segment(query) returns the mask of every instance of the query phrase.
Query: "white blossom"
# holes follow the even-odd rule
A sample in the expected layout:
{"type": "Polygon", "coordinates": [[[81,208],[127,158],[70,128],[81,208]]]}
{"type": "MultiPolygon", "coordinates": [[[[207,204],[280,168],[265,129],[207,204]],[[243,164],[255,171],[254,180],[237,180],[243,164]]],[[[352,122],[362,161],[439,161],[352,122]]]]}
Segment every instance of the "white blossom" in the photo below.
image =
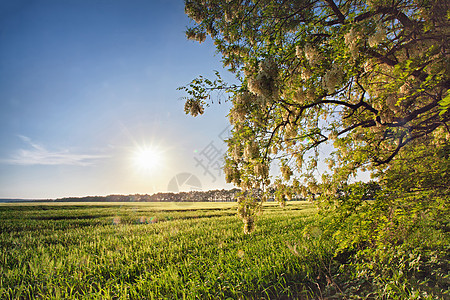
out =
{"type": "Polygon", "coordinates": [[[308,60],[311,65],[315,65],[319,63],[321,59],[321,55],[320,54],[312,45],[308,43],[305,47],[304,50],[306,59],[308,60]]]}
{"type": "Polygon", "coordinates": [[[245,105],[252,102],[253,98],[251,94],[246,91],[240,93],[238,93],[235,98],[235,104],[240,105],[245,105]]]}
{"type": "Polygon", "coordinates": [[[386,39],[386,33],[385,29],[378,25],[375,32],[372,36],[369,37],[368,42],[370,47],[374,47],[378,45],[383,41],[386,39]]]}
{"type": "Polygon", "coordinates": [[[409,85],[406,83],[404,84],[400,87],[399,92],[404,96],[405,96],[409,93],[410,89],[409,85]]]}
{"type": "Polygon", "coordinates": [[[276,155],[278,153],[278,149],[276,145],[273,145],[271,149],[271,153],[274,155],[276,155]]]}
{"type": "Polygon", "coordinates": [[[261,94],[261,91],[260,84],[257,79],[257,78],[250,77],[248,80],[248,82],[247,86],[249,91],[254,94],[257,95],[261,94]]]}
{"type": "Polygon", "coordinates": [[[250,77],[247,84],[247,87],[250,92],[258,96],[269,97],[275,97],[277,93],[277,92],[274,88],[274,84],[273,79],[269,78],[265,73],[257,73],[259,74],[255,77],[250,77]]]}
{"type": "Polygon", "coordinates": [[[308,188],[311,193],[313,194],[317,194],[320,190],[318,186],[315,182],[309,182],[308,184],[308,188]]]}
{"type": "Polygon", "coordinates": [[[250,161],[252,159],[258,156],[259,152],[259,151],[258,147],[256,143],[252,141],[252,142],[247,143],[245,148],[244,149],[244,158],[246,161],[250,161]]]}
{"type": "Polygon", "coordinates": [[[238,161],[240,159],[241,155],[241,151],[239,145],[235,145],[233,148],[232,156],[233,160],[238,161]]]}
{"type": "Polygon", "coordinates": [[[356,59],[356,58],[358,54],[358,41],[361,37],[359,32],[356,28],[352,27],[344,36],[345,40],[345,44],[348,46],[351,56],[353,60],[356,59]]]}
{"type": "Polygon", "coordinates": [[[297,167],[299,171],[300,169],[301,171],[303,164],[303,155],[300,154],[296,156],[297,167]]]}
{"type": "Polygon", "coordinates": [[[341,66],[337,64],[333,64],[332,68],[323,76],[323,87],[328,90],[329,93],[333,93],[335,90],[336,86],[338,86],[342,81],[343,74],[341,66]]]}
{"type": "Polygon", "coordinates": [[[301,71],[301,76],[302,80],[307,81],[309,78],[310,80],[311,75],[312,75],[310,70],[307,68],[303,68],[301,71]]]}
{"type": "Polygon", "coordinates": [[[245,121],[246,117],[246,112],[243,106],[241,105],[235,105],[231,110],[229,115],[229,119],[232,124],[236,124],[237,122],[241,122],[245,121]]]}
{"type": "Polygon", "coordinates": [[[334,130],[332,131],[331,131],[328,137],[328,139],[332,140],[332,141],[336,140],[338,135],[336,131],[334,130]]]}
{"type": "Polygon", "coordinates": [[[345,41],[345,43],[348,45],[355,42],[357,39],[357,32],[355,28],[353,27],[344,35],[345,41]]]}
{"type": "Polygon", "coordinates": [[[365,62],[363,66],[365,72],[369,72],[373,70],[374,64],[372,60],[369,60],[365,61],[365,62]]]}
{"type": "Polygon", "coordinates": [[[225,21],[228,23],[230,23],[232,21],[232,17],[229,11],[225,11],[224,16],[225,21]]]}
{"type": "Polygon", "coordinates": [[[334,159],[329,158],[329,159],[326,160],[327,165],[330,170],[332,170],[335,165],[335,163],[334,159]]]}
{"type": "Polygon", "coordinates": [[[244,74],[247,78],[248,77],[254,74],[255,72],[256,74],[256,69],[253,64],[249,63],[250,62],[246,62],[244,65],[244,74]]]}
{"type": "Polygon", "coordinates": [[[395,104],[397,104],[397,98],[393,95],[389,95],[386,99],[386,105],[393,111],[398,111],[399,107],[395,104]]]}
{"type": "Polygon", "coordinates": [[[280,168],[280,170],[284,179],[287,181],[289,181],[293,173],[292,172],[288,165],[282,165],[280,168]]]}
{"type": "Polygon", "coordinates": [[[185,112],[190,114],[195,117],[196,116],[200,114],[200,115],[204,113],[204,109],[202,104],[198,101],[190,100],[185,103],[185,112]]]}
{"type": "MultiPolygon", "coordinates": [[[[277,97],[277,91],[275,88],[274,80],[276,79],[278,72],[277,66],[275,62],[271,59],[267,59],[260,62],[259,65],[259,69],[257,75],[249,76],[247,87],[250,92],[258,96],[267,97],[277,97]]],[[[259,104],[266,104],[266,99],[262,99],[263,101],[259,104]]]]}
{"type": "Polygon", "coordinates": [[[297,135],[297,130],[294,124],[288,123],[285,128],[285,138],[288,139],[292,139],[296,137],[297,135]]]}
{"type": "Polygon", "coordinates": [[[302,49],[298,44],[296,47],[296,54],[297,58],[300,58],[301,59],[303,55],[302,50],[302,49]]]}
{"type": "Polygon", "coordinates": [[[300,89],[294,93],[293,100],[297,103],[301,105],[304,104],[307,97],[307,96],[304,90],[302,88],[300,89]]]}
{"type": "Polygon", "coordinates": [[[268,175],[268,166],[262,163],[259,163],[255,165],[254,168],[255,175],[261,177],[267,177],[268,175]]]}
{"type": "Polygon", "coordinates": [[[314,90],[313,89],[309,89],[306,94],[308,102],[309,101],[315,101],[316,95],[314,90]]]}
{"type": "Polygon", "coordinates": [[[259,63],[259,74],[261,74],[269,78],[273,78],[272,79],[276,78],[278,73],[278,69],[276,63],[271,59],[265,59],[259,63]]]}

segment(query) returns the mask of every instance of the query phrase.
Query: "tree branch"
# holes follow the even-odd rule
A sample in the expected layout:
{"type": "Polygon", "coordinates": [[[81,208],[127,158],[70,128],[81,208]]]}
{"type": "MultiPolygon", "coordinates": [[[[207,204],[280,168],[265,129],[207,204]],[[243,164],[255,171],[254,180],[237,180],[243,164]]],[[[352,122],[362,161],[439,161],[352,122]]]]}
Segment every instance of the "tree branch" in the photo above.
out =
{"type": "Polygon", "coordinates": [[[333,11],[336,16],[338,19],[339,23],[344,24],[345,24],[345,17],[337,6],[334,2],[333,0],[325,0],[333,11]]]}
{"type": "Polygon", "coordinates": [[[373,120],[366,120],[348,127],[341,131],[337,134],[338,136],[354,129],[361,126],[365,128],[369,127],[376,126],[376,122],[373,120]]]}
{"type": "Polygon", "coordinates": [[[388,14],[395,17],[404,27],[411,29],[415,29],[417,28],[417,24],[409,19],[408,16],[393,7],[379,7],[377,10],[373,11],[369,11],[361,14],[357,16],[353,19],[353,22],[360,22],[381,13],[386,14],[388,14]]]}
{"type": "Polygon", "coordinates": [[[375,158],[374,161],[378,166],[384,164],[388,163],[397,155],[401,148],[402,148],[410,142],[414,140],[422,137],[432,132],[438,127],[440,126],[439,124],[435,123],[430,126],[423,132],[419,134],[415,135],[412,136],[403,141],[404,136],[405,138],[406,132],[403,132],[400,136],[398,140],[398,144],[396,149],[387,158],[383,160],[379,160],[378,158],[375,158]]]}
{"type": "Polygon", "coordinates": [[[399,138],[398,140],[398,144],[396,148],[386,159],[382,160],[380,160],[376,157],[375,156],[374,161],[378,166],[384,164],[388,163],[393,159],[395,155],[397,155],[401,148],[409,142],[411,141],[411,139],[407,139],[407,140],[403,142],[403,139],[406,134],[406,132],[403,132],[399,138]]]}
{"type": "Polygon", "coordinates": [[[387,125],[390,127],[400,127],[405,125],[406,123],[411,121],[416,118],[420,114],[422,114],[430,110],[438,105],[438,103],[437,101],[433,101],[433,102],[421,108],[414,111],[404,118],[401,119],[395,123],[389,124],[387,125]]]}

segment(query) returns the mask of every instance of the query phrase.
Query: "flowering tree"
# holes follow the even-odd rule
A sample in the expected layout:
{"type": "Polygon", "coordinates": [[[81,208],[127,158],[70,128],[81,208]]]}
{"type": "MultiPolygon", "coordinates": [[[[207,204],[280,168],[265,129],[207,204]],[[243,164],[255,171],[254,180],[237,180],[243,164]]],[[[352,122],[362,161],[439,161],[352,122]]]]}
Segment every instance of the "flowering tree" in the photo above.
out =
{"type": "Polygon", "coordinates": [[[449,2],[436,0],[373,0],[369,1],[299,0],[294,1],[256,0],[186,0],[185,13],[197,23],[186,30],[188,38],[203,42],[209,35],[223,58],[224,65],[236,75],[241,85],[227,86],[219,76],[213,81],[200,77],[182,89],[187,92],[185,111],[195,116],[202,113],[212,92],[219,90],[228,91],[232,105],[228,118],[233,126],[232,135],[228,142],[225,171],[227,180],[242,188],[245,192],[239,199],[239,213],[245,222],[244,230],[249,233],[254,227],[254,217],[266,199],[269,186],[276,188],[275,197],[282,204],[294,195],[311,196],[318,194],[334,195],[359,170],[369,170],[382,178],[385,170],[399,165],[399,156],[407,164],[408,151],[414,151],[416,145],[427,145],[448,150],[450,116],[448,90],[450,86],[449,73],[449,2]],[[281,175],[275,179],[269,175],[273,162],[277,162],[281,175]],[[333,145],[333,151],[322,158],[326,145],[333,145]],[[322,163],[328,164],[328,171],[321,167],[322,163]]]}

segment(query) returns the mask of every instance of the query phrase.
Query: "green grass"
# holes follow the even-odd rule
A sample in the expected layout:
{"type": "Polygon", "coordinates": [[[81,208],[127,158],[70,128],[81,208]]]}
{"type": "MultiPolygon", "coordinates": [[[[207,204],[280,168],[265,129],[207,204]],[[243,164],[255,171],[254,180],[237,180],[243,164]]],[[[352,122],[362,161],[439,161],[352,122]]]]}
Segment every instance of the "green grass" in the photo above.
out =
{"type": "Polygon", "coordinates": [[[236,217],[236,203],[73,203],[5,204],[0,206],[0,299],[109,299],[210,299],[313,298],[322,279],[318,266],[331,258],[334,248],[314,234],[305,236],[301,233],[306,224],[310,223],[315,211],[311,204],[304,202],[290,203],[285,209],[269,204],[259,218],[256,231],[251,235],[242,234],[242,221],[236,217]]]}

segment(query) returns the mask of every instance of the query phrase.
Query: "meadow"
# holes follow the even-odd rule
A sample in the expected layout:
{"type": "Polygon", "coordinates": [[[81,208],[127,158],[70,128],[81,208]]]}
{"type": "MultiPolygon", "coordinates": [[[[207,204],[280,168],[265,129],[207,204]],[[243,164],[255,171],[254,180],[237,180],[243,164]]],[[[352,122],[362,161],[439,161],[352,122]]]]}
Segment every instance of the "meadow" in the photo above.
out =
{"type": "Polygon", "coordinates": [[[333,246],[321,238],[320,229],[304,231],[305,226],[311,223],[316,211],[312,204],[305,202],[291,202],[284,208],[268,203],[258,221],[256,231],[251,235],[243,235],[242,222],[236,215],[236,203],[28,203],[0,205],[0,299],[229,299],[303,299],[316,298],[327,288],[333,288],[325,271],[333,255],[333,246]]]}

